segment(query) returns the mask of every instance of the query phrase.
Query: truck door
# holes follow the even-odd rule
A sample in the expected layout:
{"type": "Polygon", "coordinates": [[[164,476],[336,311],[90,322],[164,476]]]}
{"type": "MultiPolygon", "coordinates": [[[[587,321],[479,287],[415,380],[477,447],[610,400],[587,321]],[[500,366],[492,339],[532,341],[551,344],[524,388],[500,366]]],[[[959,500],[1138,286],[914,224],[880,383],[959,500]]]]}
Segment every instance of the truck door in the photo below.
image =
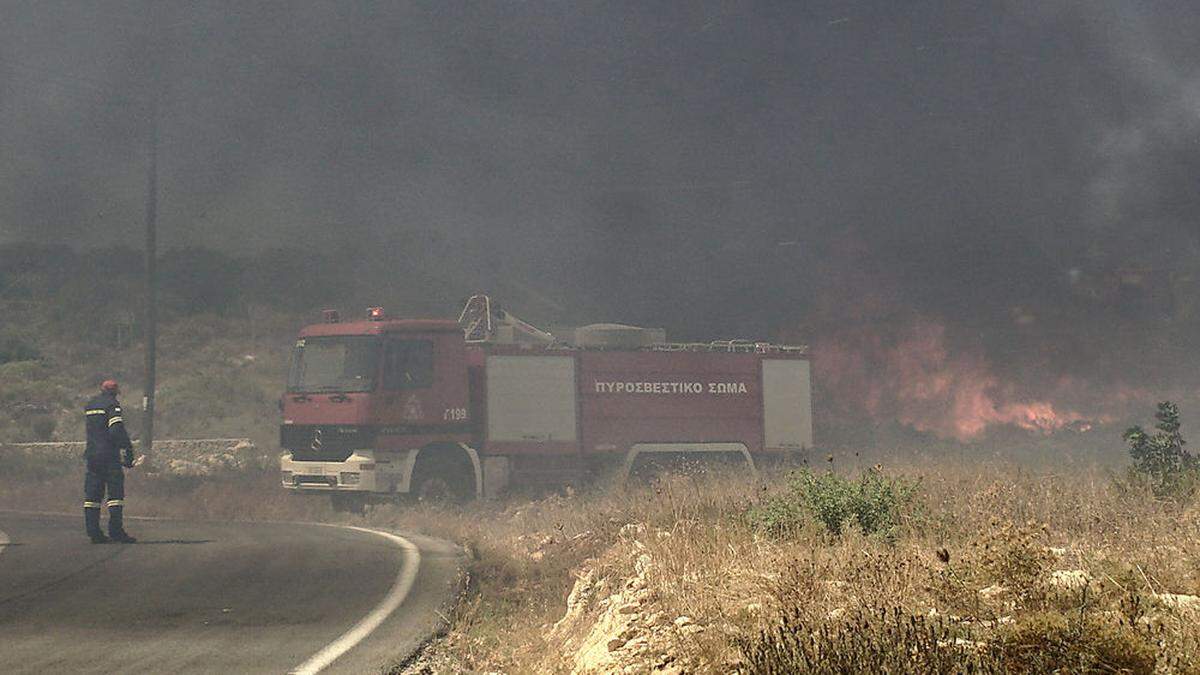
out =
{"type": "Polygon", "coordinates": [[[424,436],[465,431],[469,424],[466,396],[466,371],[461,356],[461,336],[449,333],[406,333],[386,336],[383,342],[382,379],[380,390],[384,402],[379,422],[387,431],[386,436],[424,436]]]}
{"type": "Polygon", "coordinates": [[[383,344],[382,383],[381,389],[386,408],[385,419],[381,420],[385,425],[422,427],[435,421],[429,411],[437,405],[430,395],[434,384],[434,340],[427,336],[406,335],[402,337],[387,337],[383,344]]]}

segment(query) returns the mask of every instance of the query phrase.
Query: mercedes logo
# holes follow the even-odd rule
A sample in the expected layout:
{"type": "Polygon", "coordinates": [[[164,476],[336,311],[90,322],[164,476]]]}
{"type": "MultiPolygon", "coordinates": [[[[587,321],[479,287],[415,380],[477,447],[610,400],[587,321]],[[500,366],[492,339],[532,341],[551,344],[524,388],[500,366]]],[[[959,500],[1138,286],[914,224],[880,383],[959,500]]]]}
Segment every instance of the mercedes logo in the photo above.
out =
{"type": "Polygon", "coordinates": [[[319,450],[323,447],[322,436],[323,431],[319,428],[315,429],[313,439],[310,448],[314,450],[319,450]]]}

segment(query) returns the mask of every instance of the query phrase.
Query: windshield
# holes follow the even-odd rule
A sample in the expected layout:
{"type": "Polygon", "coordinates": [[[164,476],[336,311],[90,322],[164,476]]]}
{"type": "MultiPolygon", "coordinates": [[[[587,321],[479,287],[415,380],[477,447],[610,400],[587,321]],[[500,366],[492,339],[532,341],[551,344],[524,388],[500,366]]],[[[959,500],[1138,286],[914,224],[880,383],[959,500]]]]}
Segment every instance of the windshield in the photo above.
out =
{"type": "Polygon", "coordinates": [[[377,369],[378,339],[373,336],[329,336],[300,339],[294,350],[288,380],[288,392],[310,392],[327,391],[350,392],[368,391],[372,389],[377,369]]]}

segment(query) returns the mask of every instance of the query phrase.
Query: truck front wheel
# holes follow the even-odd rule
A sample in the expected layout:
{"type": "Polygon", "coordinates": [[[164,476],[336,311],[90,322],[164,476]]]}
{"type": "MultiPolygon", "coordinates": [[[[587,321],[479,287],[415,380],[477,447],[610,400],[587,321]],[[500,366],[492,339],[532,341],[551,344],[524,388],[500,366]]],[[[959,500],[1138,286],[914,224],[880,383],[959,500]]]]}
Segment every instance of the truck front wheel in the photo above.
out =
{"type": "Polygon", "coordinates": [[[469,500],[476,496],[474,467],[470,457],[461,447],[450,445],[428,447],[421,450],[414,465],[410,493],[420,501],[451,503],[461,503],[469,500]]]}

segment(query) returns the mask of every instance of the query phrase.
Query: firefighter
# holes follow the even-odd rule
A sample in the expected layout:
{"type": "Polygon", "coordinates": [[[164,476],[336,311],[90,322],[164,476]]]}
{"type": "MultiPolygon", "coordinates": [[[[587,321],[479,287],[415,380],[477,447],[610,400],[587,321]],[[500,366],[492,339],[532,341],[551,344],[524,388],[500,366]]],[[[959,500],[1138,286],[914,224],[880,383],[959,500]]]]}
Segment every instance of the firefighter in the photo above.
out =
{"type": "Polygon", "coordinates": [[[84,509],[86,532],[93,543],[105,543],[111,540],[121,543],[132,543],[137,540],[128,534],[123,528],[124,484],[124,467],[133,467],[134,459],[132,445],[123,423],[122,410],[117,398],[119,388],[116,381],[109,379],[102,383],[101,392],[88,401],[85,407],[85,420],[87,439],[84,456],[87,467],[84,485],[85,498],[84,509]],[[102,532],[100,526],[100,510],[107,491],[109,517],[107,538],[102,532]]]}

